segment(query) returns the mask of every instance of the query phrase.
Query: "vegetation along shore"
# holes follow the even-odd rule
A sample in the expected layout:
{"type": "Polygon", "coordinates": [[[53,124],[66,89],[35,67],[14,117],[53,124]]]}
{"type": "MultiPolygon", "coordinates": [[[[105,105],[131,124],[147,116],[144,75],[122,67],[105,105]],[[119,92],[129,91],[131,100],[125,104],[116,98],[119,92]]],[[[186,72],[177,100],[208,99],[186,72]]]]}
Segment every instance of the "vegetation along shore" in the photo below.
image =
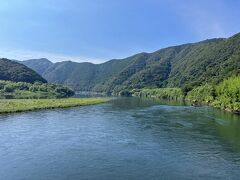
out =
{"type": "Polygon", "coordinates": [[[207,104],[220,109],[237,113],[240,113],[240,76],[235,76],[224,80],[224,81],[216,85],[212,84],[206,84],[196,87],[189,91],[186,91],[186,89],[176,88],[155,88],[149,89],[151,88],[137,89],[133,90],[129,93],[134,96],[145,97],[151,97],[172,100],[184,100],[194,105],[199,104],[207,104]]]}
{"type": "Polygon", "coordinates": [[[29,111],[44,109],[63,108],[73,107],[80,106],[91,105],[108,102],[111,99],[105,98],[64,98],[60,99],[12,99],[1,99],[0,102],[0,114],[3,113],[11,113],[29,111]]]}
{"type": "Polygon", "coordinates": [[[110,100],[106,98],[69,98],[75,94],[73,90],[65,86],[40,82],[29,83],[25,82],[0,81],[0,113],[11,113],[36,110],[42,109],[63,108],[79,106],[90,105],[106,102],[110,100]]]}

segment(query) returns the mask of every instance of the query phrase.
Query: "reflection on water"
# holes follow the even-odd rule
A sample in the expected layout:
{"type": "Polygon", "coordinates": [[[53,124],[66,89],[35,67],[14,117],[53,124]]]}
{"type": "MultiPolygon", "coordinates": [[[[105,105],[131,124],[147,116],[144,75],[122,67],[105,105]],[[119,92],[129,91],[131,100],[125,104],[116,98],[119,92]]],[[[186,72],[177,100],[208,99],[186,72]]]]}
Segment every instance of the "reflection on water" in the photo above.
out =
{"type": "Polygon", "coordinates": [[[100,93],[88,91],[79,91],[78,93],[77,91],[74,97],[77,98],[83,98],[98,97],[104,97],[108,96],[108,95],[104,93],[100,93]]]}
{"type": "Polygon", "coordinates": [[[92,106],[53,110],[32,112],[0,116],[0,177],[5,180],[12,179],[109,179],[239,179],[240,173],[240,116],[207,107],[199,107],[185,106],[184,103],[161,101],[153,99],[127,98],[118,98],[109,103],[92,106]]]}
{"type": "Polygon", "coordinates": [[[238,152],[240,151],[240,117],[239,115],[214,109],[213,112],[213,114],[215,118],[215,126],[219,135],[224,143],[228,144],[230,150],[238,152]]]}

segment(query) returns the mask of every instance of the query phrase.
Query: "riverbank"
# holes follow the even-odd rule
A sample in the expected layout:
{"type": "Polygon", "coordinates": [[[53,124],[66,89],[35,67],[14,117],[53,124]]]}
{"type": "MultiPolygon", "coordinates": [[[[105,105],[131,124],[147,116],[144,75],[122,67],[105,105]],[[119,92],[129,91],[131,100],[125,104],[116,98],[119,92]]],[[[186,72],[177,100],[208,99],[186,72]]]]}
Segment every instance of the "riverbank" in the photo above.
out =
{"type": "Polygon", "coordinates": [[[216,85],[212,84],[205,84],[194,88],[189,91],[185,92],[180,88],[162,88],[144,89],[134,90],[131,92],[133,96],[144,97],[149,97],[162,99],[184,101],[187,103],[194,105],[203,105],[201,104],[207,105],[227,111],[235,113],[240,114],[240,93],[239,89],[240,85],[240,76],[236,77],[233,77],[226,79],[222,82],[216,85]]]}
{"type": "Polygon", "coordinates": [[[133,96],[142,97],[147,97],[163,99],[169,100],[182,101],[184,100],[184,95],[181,89],[179,88],[155,88],[153,89],[145,89],[135,90],[135,92],[133,92],[133,96]]]}
{"type": "Polygon", "coordinates": [[[66,98],[62,99],[1,99],[0,102],[0,114],[5,113],[13,113],[20,112],[37,110],[44,109],[63,108],[67,108],[71,107],[82,106],[98,104],[103,103],[110,101],[110,99],[108,98],[66,98]]]}
{"type": "Polygon", "coordinates": [[[0,99],[50,99],[63,98],[67,98],[71,97],[75,94],[73,90],[65,86],[61,85],[45,83],[36,82],[32,84],[31,83],[21,82],[4,81],[0,80],[0,99]]]}
{"type": "MultiPolygon", "coordinates": [[[[185,102],[187,104],[195,106],[207,105],[216,108],[226,111],[238,114],[240,114],[240,103],[238,102],[234,102],[230,99],[220,96],[216,96],[218,97],[213,96],[196,93],[195,89],[186,95],[185,95],[181,92],[179,88],[161,88],[159,89],[145,89],[139,90],[131,95],[133,96],[147,98],[154,98],[172,101],[172,100],[181,102],[185,102]]],[[[201,86],[199,89],[202,88],[201,86]]]]}

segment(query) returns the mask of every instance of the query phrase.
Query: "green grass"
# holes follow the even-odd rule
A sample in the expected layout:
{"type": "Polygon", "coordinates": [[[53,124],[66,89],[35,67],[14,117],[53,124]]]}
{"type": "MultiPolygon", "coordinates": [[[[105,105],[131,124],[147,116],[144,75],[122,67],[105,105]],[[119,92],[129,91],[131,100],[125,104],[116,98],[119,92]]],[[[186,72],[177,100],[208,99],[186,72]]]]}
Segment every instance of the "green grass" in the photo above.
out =
{"type": "Polygon", "coordinates": [[[29,111],[44,109],[63,108],[73,107],[80,106],[90,105],[108,102],[111,99],[107,98],[66,98],[62,99],[4,99],[0,100],[0,113],[11,113],[29,111]]]}

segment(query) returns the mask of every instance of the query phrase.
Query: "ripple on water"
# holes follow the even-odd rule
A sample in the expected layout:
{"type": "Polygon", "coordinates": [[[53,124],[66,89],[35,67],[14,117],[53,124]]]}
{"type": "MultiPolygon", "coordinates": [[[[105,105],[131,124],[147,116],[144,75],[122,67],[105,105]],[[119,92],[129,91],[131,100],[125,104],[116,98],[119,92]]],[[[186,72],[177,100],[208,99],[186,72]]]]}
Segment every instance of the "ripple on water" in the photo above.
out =
{"type": "Polygon", "coordinates": [[[7,180],[19,178],[28,180],[39,179],[137,179],[238,179],[240,175],[240,121],[238,117],[216,111],[207,107],[173,106],[136,98],[115,99],[113,102],[94,106],[79,107],[67,109],[59,109],[24,113],[9,115],[0,115],[0,177],[7,180]]]}

